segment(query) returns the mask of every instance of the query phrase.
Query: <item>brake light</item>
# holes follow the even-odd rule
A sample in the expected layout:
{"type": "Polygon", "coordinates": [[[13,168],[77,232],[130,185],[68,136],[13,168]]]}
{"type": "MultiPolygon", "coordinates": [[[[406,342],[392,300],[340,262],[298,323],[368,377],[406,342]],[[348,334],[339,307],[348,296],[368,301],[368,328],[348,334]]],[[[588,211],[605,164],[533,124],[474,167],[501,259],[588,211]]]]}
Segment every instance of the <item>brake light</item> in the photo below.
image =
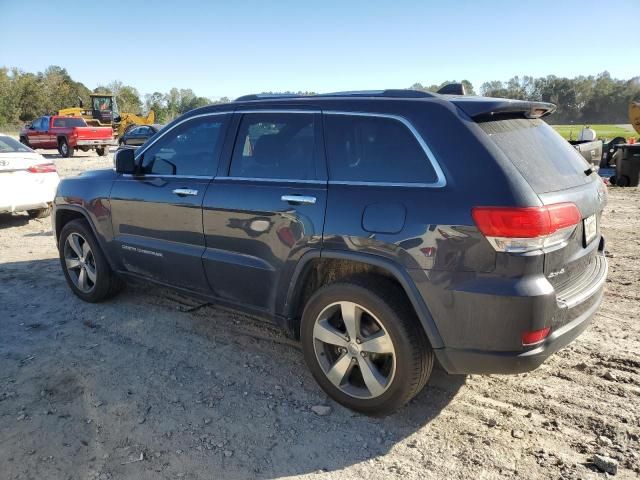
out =
{"type": "Polygon", "coordinates": [[[49,164],[44,164],[34,165],[28,168],[28,172],[33,173],[50,173],[55,172],[57,171],[55,165],[52,163],[47,163],[49,164]]]}
{"type": "Polygon", "coordinates": [[[513,208],[507,207],[476,207],[472,209],[472,216],[476,225],[497,251],[510,252],[527,252],[559,245],[568,240],[582,218],[576,204],[570,203],[561,203],[540,207],[513,208]]]}
{"type": "Polygon", "coordinates": [[[547,337],[550,332],[550,327],[545,328],[533,331],[528,331],[523,333],[521,337],[523,347],[524,346],[529,346],[534,345],[540,343],[547,337]]]}

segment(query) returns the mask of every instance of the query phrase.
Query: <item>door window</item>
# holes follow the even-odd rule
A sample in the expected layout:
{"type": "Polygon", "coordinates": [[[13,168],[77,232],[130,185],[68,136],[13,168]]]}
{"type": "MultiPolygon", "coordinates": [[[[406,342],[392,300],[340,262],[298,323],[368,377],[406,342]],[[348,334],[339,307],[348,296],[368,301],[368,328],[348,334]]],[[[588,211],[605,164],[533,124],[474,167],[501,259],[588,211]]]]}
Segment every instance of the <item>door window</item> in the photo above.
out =
{"type": "Polygon", "coordinates": [[[414,135],[405,124],[394,118],[358,115],[333,115],[329,114],[324,117],[326,145],[330,180],[342,181],[393,183],[431,183],[437,181],[437,175],[423,149],[414,135]]]}
{"type": "Polygon", "coordinates": [[[141,168],[143,174],[201,176],[214,176],[217,169],[220,151],[224,137],[224,133],[228,120],[227,115],[213,115],[202,117],[194,118],[183,123],[170,130],[156,142],[143,152],[141,168]]]}
{"type": "Polygon", "coordinates": [[[314,113],[259,113],[243,115],[236,140],[229,175],[235,177],[307,180],[315,178],[315,130],[314,113]]]}

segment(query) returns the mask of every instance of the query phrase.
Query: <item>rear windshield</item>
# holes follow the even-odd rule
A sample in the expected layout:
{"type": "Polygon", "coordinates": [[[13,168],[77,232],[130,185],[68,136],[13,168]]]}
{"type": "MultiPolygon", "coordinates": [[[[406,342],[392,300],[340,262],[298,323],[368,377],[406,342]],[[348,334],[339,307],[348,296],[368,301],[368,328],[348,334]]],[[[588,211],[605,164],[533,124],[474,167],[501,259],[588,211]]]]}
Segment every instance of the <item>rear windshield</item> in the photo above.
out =
{"type": "Polygon", "coordinates": [[[0,136],[0,153],[30,152],[34,151],[33,150],[14,139],[10,137],[6,136],[0,136]]]}
{"type": "Polygon", "coordinates": [[[492,140],[513,163],[536,193],[545,193],[569,188],[585,184],[590,180],[584,172],[591,167],[577,151],[545,122],[539,119],[505,119],[478,123],[492,140]]]}
{"type": "Polygon", "coordinates": [[[87,126],[86,122],[81,118],[74,118],[68,117],[70,118],[55,118],[53,124],[54,127],[83,127],[87,126]]]}

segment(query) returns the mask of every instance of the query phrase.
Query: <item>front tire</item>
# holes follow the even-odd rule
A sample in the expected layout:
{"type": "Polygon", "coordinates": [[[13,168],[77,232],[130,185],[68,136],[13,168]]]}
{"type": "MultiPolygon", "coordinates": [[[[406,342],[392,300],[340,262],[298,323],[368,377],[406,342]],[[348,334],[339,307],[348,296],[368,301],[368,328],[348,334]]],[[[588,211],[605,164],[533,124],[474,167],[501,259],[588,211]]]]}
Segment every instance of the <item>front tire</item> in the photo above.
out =
{"type": "Polygon", "coordinates": [[[52,208],[50,207],[46,207],[48,208],[36,209],[28,210],[27,212],[30,218],[34,219],[38,219],[45,218],[51,215],[52,208]]]}
{"type": "Polygon", "coordinates": [[[63,138],[59,140],[58,146],[58,150],[60,154],[62,157],[67,158],[73,157],[75,150],[73,147],[69,146],[68,142],[66,138],[63,138]]]}
{"type": "Polygon", "coordinates": [[[380,416],[392,413],[413,398],[425,385],[433,368],[434,357],[432,349],[416,315],[403,292],[396,284],[383,278],[356,278],[350,281],[331,284],[320,289],[310,298],[303,313],[301,325],[301,339],[305,361],[316,380],[326,393],[342,405],[365,414],[380,416]]]}
{"type": "Polygon", "coordinates": [[[58,245],[60,262],[67,282],[74,294],[85,301],[93,303],[105,300],[116,294],[121,286],[121,282],[111,269],[91,229],[86,221],[78,219],[67,223],[61,231],[58,245]]]}
{"type": "Polygon", "coordinates": [[[107,153],[107,147],[98,147],[97,149],[96,147],[96,151],[98,155],[99,156],[105,156],[107,153]]]}

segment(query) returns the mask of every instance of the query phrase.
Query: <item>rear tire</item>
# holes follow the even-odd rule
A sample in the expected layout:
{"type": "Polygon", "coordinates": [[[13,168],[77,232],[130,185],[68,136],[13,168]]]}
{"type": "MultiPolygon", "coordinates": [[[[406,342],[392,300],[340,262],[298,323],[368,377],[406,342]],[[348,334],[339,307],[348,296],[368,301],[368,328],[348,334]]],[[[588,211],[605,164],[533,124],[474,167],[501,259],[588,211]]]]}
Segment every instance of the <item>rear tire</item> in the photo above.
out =
{"type": "Polygon", "coordinates": [[[628,177],[629,176],[623,175],[616,179],[616,185],[622,187],[628,187],[630,184],[630,178],[628,177]]]}
{"type": "Polygon", "coordinates": [[[52,208],[50,207],[46,207],[48,208],[36,209],[28,210],[27,212],[30,218],[34,219],[38,219],[45,218],[51,215],[52,208]]]}
{"type": "Polygon", "coordinates": [[[60,261],[67,282],[74,294],[85,301],[93,303],[105,300],[115,295],[122,288],[122,281],[111,269],[91,229],[85,220],[78,219],[69,222],[61,230],[58,247],[60,261]]]}
{"type": "Polygon", "coordinates": [[[23,136],[24,137],[20,137],[19,141],[24,145],[30,148],[31,148],[30,144],[29,143],[28,138],[23,136]]]}
{"type": "Polygon", "coordinates": [[[96,147],[96,152],[98,155],[99,156],[104,156],[106,155],[108,150],[107,147],[98,147],[97,149],[96,147]]]}
{"type": "Polygon", "coordinates": [[[61,156],[65,158],[69,158],[74,156],[75,150],[73,147],[69,146],[68,142],[66,138],[61,138],[59,141],[58,146],[58,150],[61,156]]]}
{"type": "Polygon", "coordinates": [[[418,394],[427,382],[433,367],[434,359],[433,351],[418,318],[409,303],[404,293],[395,283],[380,277],[361,277],[323,287],[313,294],[306,306],[302,317],[300,334],[305,361],[315,379],[324,391],[336,401],[350,409],[369,415],[380,416],[391,414],[418,394]],[[350,320],[344,321],[354,307],[357,327],[349,329],[350,320]],[[355,341],[349,335],[357,334],[355,341]]]}

